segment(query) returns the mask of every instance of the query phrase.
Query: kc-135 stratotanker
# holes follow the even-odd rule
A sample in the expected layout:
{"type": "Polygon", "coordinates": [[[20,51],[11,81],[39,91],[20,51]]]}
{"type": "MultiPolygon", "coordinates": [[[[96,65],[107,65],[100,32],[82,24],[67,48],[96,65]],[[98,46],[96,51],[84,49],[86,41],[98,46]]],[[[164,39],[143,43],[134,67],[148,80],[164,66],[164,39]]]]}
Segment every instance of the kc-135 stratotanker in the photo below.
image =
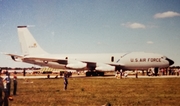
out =
{"type": "Polygon", "coordinates": [[[154,53],[140,52],[119,53],[108,53],[88,54],[51,54],[43,50],[37,42],[29,31],[27,26],[19,26],[17,27],[19,39],[22,51],[22,55],[10,54],[5,54],[11,56],[11,58],[15,61],[19,61],[23,62],[37,65],[41,66],[45,66],[53,68],[64,69],[71,69],[79,71],[82,70],[89,70],[86,72],[86,76],[93,76],[98,75],[103,76],[104,72],[111,71],[117,71],[124,70],[122,71],[129,70],[142,70],[150,68],[163,68],[168,67],[174,64],[174,61],[163,55],[154,53]]]}

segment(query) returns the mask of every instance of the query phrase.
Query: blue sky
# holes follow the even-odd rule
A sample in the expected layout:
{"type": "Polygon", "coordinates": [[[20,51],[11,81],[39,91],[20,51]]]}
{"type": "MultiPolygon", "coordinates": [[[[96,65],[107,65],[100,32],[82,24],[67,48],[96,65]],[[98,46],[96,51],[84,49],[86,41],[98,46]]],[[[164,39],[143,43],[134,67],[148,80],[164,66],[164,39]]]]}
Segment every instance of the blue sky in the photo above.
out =
{"type": "MultiPolygon", "coordinates": [[[[152,52],[162,54],[174,60],[176,65],[180,65],[180,1],[178,0],[116,0],[42,0],[0,0],[0,51],[1,53],[5,52],[10,53],[21,54],[20,44],[19,44],[17,32],[17,25],[28,25],[31,32],[40,45],[44,49],[48,52],[57,54],[62,53],[122,53],[126,52],[139,51],[152,52]]],[[[15,67],[34,66],[12,61],[10,57],[0,54],[0,67],[8,66],[9,67],[15,67]]]]}

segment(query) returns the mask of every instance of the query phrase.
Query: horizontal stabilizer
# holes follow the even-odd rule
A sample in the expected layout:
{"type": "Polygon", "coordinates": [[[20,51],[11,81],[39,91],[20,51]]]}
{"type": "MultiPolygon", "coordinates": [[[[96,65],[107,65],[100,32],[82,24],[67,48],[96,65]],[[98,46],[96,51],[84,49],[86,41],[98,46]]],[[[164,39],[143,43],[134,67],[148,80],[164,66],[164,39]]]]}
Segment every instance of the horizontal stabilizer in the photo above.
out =
{"type": "Polygon", "coordinates": [[[17,28],[26,28],[28,26],[17,26],[17,28]]]}
{"type": "Polygon", "coordinates": [[[15,61],[21,61],[23,58],[23,56],[12,54],[4,54],[10,56],[11,56],[11,58],[15,61]]]}

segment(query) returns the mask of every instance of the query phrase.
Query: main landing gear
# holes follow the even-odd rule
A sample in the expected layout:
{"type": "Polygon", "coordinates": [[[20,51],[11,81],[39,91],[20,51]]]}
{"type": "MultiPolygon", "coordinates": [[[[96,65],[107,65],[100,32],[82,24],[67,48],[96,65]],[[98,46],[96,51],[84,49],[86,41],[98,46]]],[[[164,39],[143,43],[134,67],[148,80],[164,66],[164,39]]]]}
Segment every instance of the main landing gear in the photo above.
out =
{"type": "Polygon", "coordinates": [[[104,72],[102,72],[94,71],[96,72],[92,71],[88,71],[87,73],[86,71],[86,76],[104,76],[104,72]]]}

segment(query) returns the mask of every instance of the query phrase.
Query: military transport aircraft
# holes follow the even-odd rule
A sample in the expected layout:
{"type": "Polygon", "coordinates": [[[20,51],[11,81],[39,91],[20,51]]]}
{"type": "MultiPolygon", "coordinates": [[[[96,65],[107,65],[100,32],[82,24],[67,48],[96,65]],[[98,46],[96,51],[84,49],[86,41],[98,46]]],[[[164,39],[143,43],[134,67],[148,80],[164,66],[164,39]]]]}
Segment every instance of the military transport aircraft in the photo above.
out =
{"type": "Polygon", "coordinates": [[[81,70],[89,70],[86,72],[86,76],[93,76],[98,75],[103,76],[105,71],[117,71],[121,70],[142,69],[168,67],[173,64],[174,64],[174,61],[170,59],[163,55],[154,53],[139,52],[121,53],[111,53],[91,54],[50,54],[43,50],[37,42],[29,31],[27,26],[17,26],[18,33],[19,39],[21,46],[22,51],[22,55],[10,54],[5,54],[11,56],[11,58],[15,61],[19,61],[23,62],[37,65],[42,66],[47,66],[52,68],[69,69],[73,69],[78,71],[81,70]]]}

